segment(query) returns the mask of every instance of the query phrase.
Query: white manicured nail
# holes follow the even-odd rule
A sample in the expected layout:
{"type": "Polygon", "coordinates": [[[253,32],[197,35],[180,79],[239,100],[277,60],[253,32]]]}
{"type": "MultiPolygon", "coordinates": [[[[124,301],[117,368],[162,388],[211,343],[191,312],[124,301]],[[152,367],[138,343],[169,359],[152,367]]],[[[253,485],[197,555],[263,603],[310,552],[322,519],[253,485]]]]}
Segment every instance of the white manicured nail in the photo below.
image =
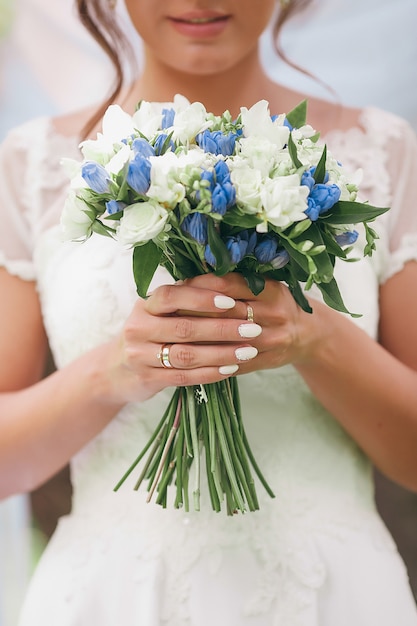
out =
{"type": "Polygon", "coordinates": [[[236,349],[235,354],[237,359],[241,361],[244,361],[252,359],[257,356],[258,352],[256,348],[252,346],[247,346],[249,347],[244,347],[236,349]]]}
{"type": "Polygon", "coordinates": [[[216,295],[214,298],[214,303],[217,308],[222,309],[230,309],[234,307],[236,303],[234,299],[230,297],[223,295],[216,295]]]}
{"type": "Polygon", "coordinates": [[[234,365],[227,365],[219,367],[219,373],[223,375],[230,375],[235,373],[239,368],[240,367],[236,364],[232,364],[234,365]]]}
{"type": "Polygon", "coordinates": [[[242,324],[238,327],[238,331],[241,337],[248,338],[253,338],[259,336],[262,332],[262,327],[259,325],[255,323],[245,323],[243,324],[242,324]]]}

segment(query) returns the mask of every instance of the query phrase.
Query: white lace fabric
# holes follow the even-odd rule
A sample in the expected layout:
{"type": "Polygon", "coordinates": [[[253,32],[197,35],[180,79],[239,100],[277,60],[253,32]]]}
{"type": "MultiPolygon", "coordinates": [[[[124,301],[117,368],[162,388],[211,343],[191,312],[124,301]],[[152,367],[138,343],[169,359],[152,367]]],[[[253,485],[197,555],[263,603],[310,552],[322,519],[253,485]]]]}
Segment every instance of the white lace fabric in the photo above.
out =
{"type": "MultiPolygon", "coordinates": [[[[261,511],[230,517],[212,512],[203,483],[201,512],[166,509],[145,502],[145,491],[133,492],[134,474],[116,494],[112,489],[146,442],[166,406],[172,390],[167,390],[143,405],[127,405],[106,429],[75,456],[70,466],[74,492],[72,513],[60,522],[36,572],[19,626],[85,626],[100,622],[101,626],[213,626],[366,626],[417,625],[417,615],[404,568],[392,540],[375,510],[371,466],[361,450],[315,399],[291,366],[239,377],[245,424],[255,456],[277,497],[271,499],[258,484],[261,511]]],[[[56,135],[49,120],[40,119],[11,132],[0,150],[0,181],[1,199],[0,260],[10,272],[37,283],[46,328],[58,368],[119,332],[136,299],[130,253],[109,239],[94,236],[85,243],[62,243],[58,223],[68,182],[59,164],[61,156],[78,156],[77,140],[56,135]]],[[[378,324],[378,286],[408,261],[417,258],[417,146],[412,130],[400,119],[375,109],[364,110],[361,127],[329,135],[326,139],[331,150],[349,169],[364,168],[363,194],[373,204],[393,207],[374,225],[380,236],[375,257],[352,264],[337,263],[337,278],[349,309],[364,314],[357,322],[375,338],[378,324]]],[[[155,283],[169,281],[167,273],[160,269],[155,283]]]]}

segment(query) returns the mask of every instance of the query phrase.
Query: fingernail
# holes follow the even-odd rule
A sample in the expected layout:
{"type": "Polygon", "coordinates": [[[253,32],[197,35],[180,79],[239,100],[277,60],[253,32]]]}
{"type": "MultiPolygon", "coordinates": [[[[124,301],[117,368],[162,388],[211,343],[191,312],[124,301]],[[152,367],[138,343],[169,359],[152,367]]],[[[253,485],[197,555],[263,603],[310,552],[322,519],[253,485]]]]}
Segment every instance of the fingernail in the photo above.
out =
{"type": "Polygon", "coordinates": [[[219,373],[223,375],[230,375],[235,373],[239,368],[240,367],[236,364],[232,364],[234,365],[227,365],[219,367],[219,373]]]}
{"type": "Polygon", "coordinates": [[[249,347],[244,347],[236,349],[235,354],[237,359],[241,361],[244,361],[252,359],[258,354],[258,350],[255,347],[251,346],[247,346],[249,347]]]}
{"type": "Polygon", "coordinates": [[[230,309],[234,307],[236,302],[233,298],[223,295],[216,295],[214,298],[214,303],[217,308],[222,309],[230,309]]]}
{"type": "Polygon", "coordinates": [[[259,336],[262,332],[262,327],[259,325],[255,323],[245,323],[243,324],[242,324],[238,327],[238,331],[241,337],[248,338],[253,338],[259,336]]]}

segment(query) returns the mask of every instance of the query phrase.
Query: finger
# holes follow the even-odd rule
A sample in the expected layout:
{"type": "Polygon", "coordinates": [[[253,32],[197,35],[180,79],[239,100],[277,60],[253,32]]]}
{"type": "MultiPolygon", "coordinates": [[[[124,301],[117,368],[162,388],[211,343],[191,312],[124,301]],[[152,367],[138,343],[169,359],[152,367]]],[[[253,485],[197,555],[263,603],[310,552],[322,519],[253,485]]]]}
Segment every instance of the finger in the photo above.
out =
{"type": "Polygon", "coordinates": [[[173,284],[160,286],[152,293],[145,303],[145,310],[152,315],[171,315],[183,310],[192,311],[198,313],[217,313],[230,310],[234,308],[236,304],[235,300],[226,294],[215,290],[207,289],[201,289],[187,285],[183,284],[173,284]]]}
{"type": "Polygon", "coordinates": [[[167,343],[232,343],[239,342],[243,339],[254,339],[262,333],[262,327],[258,324],[248,322],[244,319],[232,319],[221,317],[179,317],[175,316],[165,317],[149,316],[146,325],[138,324],[126,326],[125,332],[127,343],[142,342],[167,343]]]}
{"type": "Polygon", "coordinates": [[[199,276],[186,280],[184,284],[197,288],[215,291],[219,293],[224,293],[237,300],[246,300],[254,298],[254,295],[243,276],[238,272],[231,272],[224,276],[220,277],[212,273],[199,276]]]}
{"type": "Polygon", "coordinates": [[[239,343],[237,344],[223,346],[213,345],[179,344],[163,344],[159,346],[156,344],[150,344],[146,351],[146,357],[142,352],[142,361],[141,365],[143,365],[143,358],[146,358],[146,365],[153,367],[163,367],[167,369],[194,369],[211,366],[216,367],[242,363],[251,360],[257,356],[258,352],[257,348],[247,343],[239,343]]]}

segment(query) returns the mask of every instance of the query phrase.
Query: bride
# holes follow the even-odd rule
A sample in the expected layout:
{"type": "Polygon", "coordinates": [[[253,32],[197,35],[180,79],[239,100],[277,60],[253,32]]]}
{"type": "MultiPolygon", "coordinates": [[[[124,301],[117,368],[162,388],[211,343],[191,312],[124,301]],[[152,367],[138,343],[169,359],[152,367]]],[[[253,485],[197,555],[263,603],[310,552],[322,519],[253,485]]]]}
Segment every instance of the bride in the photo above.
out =
{"type": "MultiPolygon", "coordinates": [[[[69,184],[59,162],[63,156],[80,159],[79,141],[95,136],[108,103],[117,102],[131,113],[139,100],[170,102],[178,92],[217,114],[268,99],[272,112],[288,112],[306,96],[268,79],[261,68],[258,52],[259,38],[275,14],[274,0],[125,0],[132,23],[144,41],[145,60],[142,71],[129,89],[124,86],[122,57],[129,49],[115,18],[113,0],[77,0],[80,18],[109,54],[118,77],[113,94],[97,111],[82,111],[56,119],[37,119],[11,131],[0,149],[1,207],[0,252],[1,313],[0,494],[4,497],[33,489],[70,461],[74,494],[71,515],[61,519],[34,575],[18,626],[159,625],[284,626],[417,625],[417,614],[402,561],[374,506],[372,464],[409,489],[417,490],[416,295],[410,287],[417,279],[417,215],[413,207],[417,191],[417,141],[405,121],[376,108],[352,109],[310,97],[308,120],[350,172],[363,168],[362,194],[373,204],[392,208],[374,224],[380,238],[374,256],[352,264],[336,264],[336,276],[348,308],[363,313],[355,321],[329,308],[312,292],[313,314],[304,313],[296,305],[285,284],[270,282],[257,298],[237,275],[200,277],[175,286],[161,267],[148,300],[137,299],[131,271],[131,252],[119,250],[111,239],[93,237],[84,244],[62,243],[59,221],[69,184]],[[115,494],[112,487],[150,436],[176,385],[204,384],[224,379],[237,366],[248,438],[277,498],[260,493],[260,512],[230,517],[213,513],[203,494],[200,513],[160,508],[126,485],[115,494]],[[259,334],[245,341],[238,329],[246,322],[249,302],[259,334]],[[52,349],[58,371],[42,379],[48,344],[52,349]],[[169,344],[169,369],[158,357],[161,344],[169,344]]],[[[276,36],[287,18],[307,1],[291,0],[281,5],[275,26],[276,36]]]]}

